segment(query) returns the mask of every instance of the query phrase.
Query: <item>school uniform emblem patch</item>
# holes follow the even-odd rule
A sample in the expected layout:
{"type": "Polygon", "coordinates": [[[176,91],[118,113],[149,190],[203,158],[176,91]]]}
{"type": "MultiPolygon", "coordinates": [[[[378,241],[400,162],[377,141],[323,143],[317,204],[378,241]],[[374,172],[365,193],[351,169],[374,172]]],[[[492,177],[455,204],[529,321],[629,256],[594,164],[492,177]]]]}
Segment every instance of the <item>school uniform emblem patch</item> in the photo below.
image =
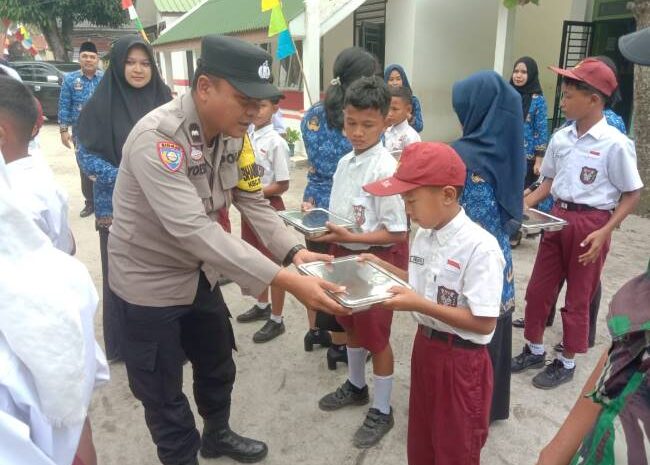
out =
{"type": "Polygon", "coordinates": [[[588,185],[593,184],[593,183],[596,179],[598,172],[598,170],[596,169],[584,166],[581,171],[580,178],[581,182],[586,185],[588,185]]]}
{"type": "Polygon", "coordinates": [[[309,121],[307,126],[310,131],[317,131],[320,129],[320,125],[319,118],[316,116],[312,116],[309,121]]]}
{"type": "Polygon", "coordinates": [[[458,293],[452,289],[449,289],[443,286],[439,286],[437,294],[437,303],[446,306],[457,307],[458,301],[458,293]]]}
{"type": "Polygon", "coordinates": [[[180,168],[185,155],[184,149],[179,145],[175,143],[167,141],[163,141],[157,143],[158,153],[159,157],[165,168],[171,172],[177,172],[180,168]]]}
{"type": "Polygon", "coordinates": [[[361,205],[353,205],[353,211],[355,219],[355,221],[358,226],[362,226],[365,222],[366,221],[365,214],[365,206],[361,205]]]}

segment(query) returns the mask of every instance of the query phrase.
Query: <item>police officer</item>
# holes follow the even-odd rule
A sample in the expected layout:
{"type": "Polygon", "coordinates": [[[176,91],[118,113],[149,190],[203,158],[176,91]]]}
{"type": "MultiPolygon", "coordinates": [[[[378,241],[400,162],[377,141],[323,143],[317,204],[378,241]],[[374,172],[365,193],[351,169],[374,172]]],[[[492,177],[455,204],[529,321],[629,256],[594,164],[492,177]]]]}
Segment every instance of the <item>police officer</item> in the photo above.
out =
{"type": "Polygon", "coordinates": [[[213,35],[205,37],[191,92],[149,113],[135,125],[126,142],[113,196],[114,215],[108,247],[110,284],[124,311],[125,362],[131,390],[144,406],[145,418],[163,465],[197,464],[197,450],[205,457],[229,456],[235,460],[250,463],[263,459],[268,452],[265,443],[238,435],[229,428],[230,398],[236,371],[231,351],[235,346],[229,314],[216,281],[222,276],[233,279],[247,295],[255,296],[271,283],[292,293],[307,306],[341,314],[345,311],[325,294],[325,289],[339,291],[333,284],[311,277],[301,276],[278,266],[251,246],[223,230],[216,220],[219,209],[234,204],[269,250],[286,265],[332,258],[307,251],[284,225],[262,194],[249,144],[242,139],[259,108],[259,100],[274,98],[281,94],[270,82],[272,57],[262,49],[237,39],[213,35]],[[192,363],[195,401],[205,424],[200,438],[187,399],[182,391],[182,365],[186,357],[192,363]]]}

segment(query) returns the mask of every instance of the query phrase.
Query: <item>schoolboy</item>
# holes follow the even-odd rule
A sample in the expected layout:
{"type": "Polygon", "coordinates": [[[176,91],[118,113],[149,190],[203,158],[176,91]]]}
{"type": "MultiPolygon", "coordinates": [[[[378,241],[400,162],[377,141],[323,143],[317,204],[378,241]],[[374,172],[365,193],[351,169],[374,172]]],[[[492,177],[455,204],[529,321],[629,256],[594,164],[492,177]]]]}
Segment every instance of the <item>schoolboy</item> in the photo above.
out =
{"type": "Polygon", "coordinates": [[[0,76],[0,150],[5,161],[9,183],[22,209],[48,237],[56,248],[68,254],[74,253],[74,241],[68,223],[68,212],[67,195],[54,180],[54,176],[44,160],[32,156],[29,152],[29,145],[37,123],[38,109],[34,98],[28,88],[18,81],[6,76],[0,76]]]}
{"type": "MultiPolygon", "coordinates": [[[[406,269],[408,257],[407,221],[402,200],[399,196],[373,197],[362,190],[363,185],[389,175],[395,171],[397,163],[383,145],[381,138],[390,104],[390,93],[385,83],[377,77],[365,77],[352,83],[346,93],[344,104],[344,131],[354,150],[340,159],[334,174],[329,209],[338,215],[355,220],[361,232],[353,232],[335,225],[329,225],[331,232],[314,240],[331,243],[330,253],[338,257],[366,251],[374,253],[400,268],[406,269]]],[[[372,354],[375,396],[365,420],[354,436],[353,443],[357,448],[368,448],[377,443],[394,425],[393,413],[390,402],[393,380],[393,354],[389,340],[393,313],[379,305],[363,312],[336,319],[347,332],[348,380],[335,391],[321,398],[318,406],[325,411],[336,410],[351,405],[364,405],[370,401],[365,376],[365,365],[368,352],[372,354]]]]}
{"type": "Polygon", "coordinates": [[[532,368],[545,370],[533,377],[533,386],[542,389],[551,389],[572,380],[575,370],[575,354],[587,352],[588,346],[589,318],[589,305],[599,280],[609,247],[612,232],[637,206],[643,185],[636,166],[636,155],[633,142],[618,130],[608,124],[603,114],[607,101],[617,86],[616,76],[607,65],[594,58],[587,58],[571,69],[550,68],[563,77],[562,90],[562,108],[567,118],[575,122],[556,132],[550,142],[541,169],[544,180],[538,189],[525,198],[526,207],[532,207],[551,193],[555,201],[551,214],[569,222],[563,230],[544,233],[526,293],[525,334],[526,343],[521,354],[512,359],[512,372],[519,372],[532,368]],[[561,279],[566,279],[567,287],[565,305],[562,311],[564,352],[545,368],[545,350],[543,342],[545,324],[552,305],[556,300],[561,279]]]}
{"type": "Polygon", "coordinates": [[[365,191],[377,196],[401,194],[411,220],[420,226],[411,244],[408,273],[372,255],[362,255],[362,259],[374,261],[406,280],[414,288],[396,287],[391,290],[396,295],[385,303],[390,309],[410,311],[418,324],[411,361],[411,381],[407,451],[409,465],[479,465],[480,451],[487,438],[493,383],[492,366],[486,346],[492,338],[500,308],[505,260],[496,239],[467,216],[459,203],[466,176],[466,168],[460,156],[449,145],[432,142],[413,143],[405,148],[396,172],[392,177],[364,186],[365,191]]]}
{"type": "MultiPolygon", "coordinates": [[[[273,123],[273,116],[278,110],[279,99],[261,100],[259,110],[253,122],[255,128],[251,137],[251,141],[255,157],[256,168],[262,183],[264,196],[277,211],[281,211],[285,209],[281,195],[289,189],[289,151],[288,144],[274,128],[273,123]]],[[[236,318],[238,322],[248,322],[260,320],[266,320],[264,326],[254,334],[253,341],[257,343],[267,342],[286,332],[282,316],[285,294],[284,290],[271,286],[271,301],[269,305],[269,288],[265,289],[258,297],[256,304],[247,311],[236,318]]],[[[241,238],[255,247],[266,256],[274,260],[273,254],[260,242],[247,221],[242,218],[241,231],[241,238]]]]}
{"type": "Polygon", "coordinates": [[[406,146],[412,143],[421,141],[420,137],[416,130],[409,124],[412,114],[412,91],[407,87],[390,87],[391,101],[387,119],[388,128],[385,133],[385,146],[394,156],[399,154],[406,146]]]}

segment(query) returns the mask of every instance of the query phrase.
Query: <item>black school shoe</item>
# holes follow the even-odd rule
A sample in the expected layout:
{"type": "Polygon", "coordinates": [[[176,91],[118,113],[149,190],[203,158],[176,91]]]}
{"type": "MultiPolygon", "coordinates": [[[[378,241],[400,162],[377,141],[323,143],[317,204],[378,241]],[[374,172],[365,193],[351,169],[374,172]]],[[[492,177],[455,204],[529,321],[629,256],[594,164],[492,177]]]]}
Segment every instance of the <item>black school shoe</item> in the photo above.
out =
{"type": "Polygon", "coordinates": [[[383,437],[387,433],[393,428],[394,424],[393,410],[391,409],[389,414],[384,414],[377,409],[373,408],[370,408],[362,425],[357,431],[354,436],[353,441],[354,446],[361,449],[369,448],[377,444],[383,437]]]}
{"type": "Polygon", "coordinates": [[[319,400],[319,409],[326,411],[332,411],[340,409],[347,406],[358,406],[367,404],[369,402],[368,385],[360,389],[355,386],[347,379],[346,382],[335,391],[326,395],[319,400]]]}
{"type": "Polygon", "coordinates": [[[321,329],[311,329],[305,334],[304,341],[304,350],[308,352],[313,351],[313,345],[319,345],[322,347],[328,347],[332,344],[331,339],[329,332],[321,329]]]}
{"type": "Polygon", "coordinates": [[[544,371],[540,373],[533,378],[532,383],[537,388],[546,390],[551,389],[568,382],[572,380],[575,372],[575,367],[571,369],[565,368],[563,362],[558,359],[554,359],[552,363],[546,367],[544,371]]]}
{"type": "Polygon", "coordinates": [[[94,204],[90,203],[87,203],[82,210],[81,209],[80,216],[81,218],[85,218],[93,214],[95,210],[94,209],[94,204]]]}
{"type": "Polygon", "coordinates": [[[271,314],[271,307],[269,304],[266,308],[262,308],[255,304],[247,311],[237,316],[236,320],[241,323],[246,323],[256,321],[264,321],[269,319],[271,314]]]}
{"type": "Polygon", "coordinates": [[[522,353],[511,359],[511,373],[517,373],[522,372],[530,368],[537,369],[543,368],[545,364],[545,358],[546,352],[541,355],[536,355],[531,352],[528,344],[525,344],[522,353]]]}
{"type": "Polygon", "coordinates": [[[268,319],[263,327],[259,330],[253,335],[253,341],[256,343],[264,343],[270,341],[279,336],[285,332],[285,327],[284,322],[278,323],[270,319],[268,319]]]}
{"type": "Polygon", "coordinates": [[[242,463],[254,463],[260,461],[265,458],[268,453],[268,446],[263,442],[241,436],[234,432],[229,428],[216,429],[212,430],[207,427],[205,427],[201,441],[202,443],[200,451],[201,455],[205,458],[215,458],[225,456],[242,463]]]}

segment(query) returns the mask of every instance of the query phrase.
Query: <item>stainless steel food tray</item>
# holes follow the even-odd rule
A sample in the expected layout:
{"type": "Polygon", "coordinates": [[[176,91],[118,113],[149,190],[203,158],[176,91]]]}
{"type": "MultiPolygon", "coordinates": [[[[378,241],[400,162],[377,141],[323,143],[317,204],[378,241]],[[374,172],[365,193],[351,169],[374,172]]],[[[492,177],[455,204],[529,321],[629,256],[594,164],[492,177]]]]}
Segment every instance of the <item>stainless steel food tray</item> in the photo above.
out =
{"type": "Polygon", "coordinates": [[[327,221],[333,224],[339,225],[351,230],[356,230],[357,226],[354,221],[347,219],[321,208],[315,208],[305,212],[299,210],[285,211],[278,212],[281,218],[289,225],[293,227],[303,234],[308,238],[313,238],[323,235],[329,231],[325,225],[327,221]]]}
{"type": "Polygon", "coordinates": [[[565,227],[568,223],[564,220],[535,209],[529,209],[524,212],[521,230],[524,235],[530,235],[539,233],[542,231],[558,231],[565,227]]]}
{"type": "Polygon", "coordinates": [[[394,286],[410,287],[407,283],[374,263],[358,261],[356,255],[335,259],[331,262],[314,262],[297,266],[300,272],[321,278],[333,283],[346,287],[346,293],[328,293],[343,306],[355,312],[366,310],[375,304],[382,303],[393,296],[387,290],[394,286]]]}

